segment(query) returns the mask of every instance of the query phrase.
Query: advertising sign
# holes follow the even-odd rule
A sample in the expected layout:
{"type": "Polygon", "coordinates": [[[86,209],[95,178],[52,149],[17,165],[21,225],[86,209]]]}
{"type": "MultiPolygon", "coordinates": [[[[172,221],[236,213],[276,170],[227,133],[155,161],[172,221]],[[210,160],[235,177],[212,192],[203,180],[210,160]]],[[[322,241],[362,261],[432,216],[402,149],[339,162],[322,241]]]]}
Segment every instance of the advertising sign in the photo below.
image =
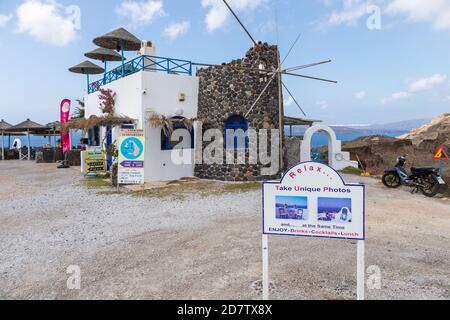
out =
{"type": "Polygon", "coordinates": [[[280,182],[264,182],[263,187],[263,234],[268,235],[299,236],[361,240],[365,240],[365,186],[345,183],[340,175],[332,168],[324,164],[313,162],[308,162],[300,164],[288,171],[280,182]]]}
{"type": "MultiPolygon", "coordinates": [[[[60,109],[60,119],[61,125],[62,125],[66,124],[69,120],[70,114],[71,100],[65,99],[61,102],[60,109]]],[[[61,132],[61,140],[62,150],[63,154],[64,154],[71,150],[71,145],[70,132],[68,131],[66,132],[61,132]]]]}
{"type": "Polygon", "coordinates": [[[87,151],[86,154],[86,170],[85,174],[89,176],[94,176],[104,174],[106,174],[106,169],[107,171],[106,164],[105,156],[104,152],[100,151],[87,151]]]}
{"type": "Polygon", "coordinates": [[[144,167],[145,145],[145,139],[144,130],[121,130],[118,142],[119,155],[118,164],[119,162],[118,171],[118,183],[127,185],[138,184],[144,184],[144,167]]]}

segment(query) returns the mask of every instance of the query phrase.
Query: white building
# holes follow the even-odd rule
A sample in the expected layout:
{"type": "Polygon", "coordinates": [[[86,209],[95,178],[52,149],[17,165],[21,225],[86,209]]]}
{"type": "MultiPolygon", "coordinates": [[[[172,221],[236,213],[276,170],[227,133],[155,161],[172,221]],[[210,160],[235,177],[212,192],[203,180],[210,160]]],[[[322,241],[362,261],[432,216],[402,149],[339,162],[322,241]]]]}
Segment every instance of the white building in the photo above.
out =
{"type": "MultiPolygon", "coordinates": [[[[192,75],[192,64],[188,61],[156,57],[153,45],[149,42],[143,41],[143,47],[139,56],[125,64],[126,76],[122,78],[120,74],[121,67],[109,71],[105,77],[89,85],[89,93],[85,98],[85,117],[88,118],[93,115],[101,116],[99,93],[96,88],[109,89],[116,93],[115,114],[135,119],[134,129],[144,129],[146,141],[145,168],[145,182],[174,180],[194,176],[194,164],[186,165],[176,165],[171,159],[172,150],[162,132],[162,127],[156,128],[152,127],[148,120],[152,113],[156,113],[167,118],[181,117],[192,119],[197,117],[198,107],[199,78],[192,75]]],[[[98,148],[107,135],[105,128],[91,129],[88,149],[94,149],[98,148]]],[[[121,128],[117,127],[112,130],[112,142],[116,141],[121,128]]],[[[185,149],[193,149],[194,145],[189,141],[185,141],[185,149]]]]}

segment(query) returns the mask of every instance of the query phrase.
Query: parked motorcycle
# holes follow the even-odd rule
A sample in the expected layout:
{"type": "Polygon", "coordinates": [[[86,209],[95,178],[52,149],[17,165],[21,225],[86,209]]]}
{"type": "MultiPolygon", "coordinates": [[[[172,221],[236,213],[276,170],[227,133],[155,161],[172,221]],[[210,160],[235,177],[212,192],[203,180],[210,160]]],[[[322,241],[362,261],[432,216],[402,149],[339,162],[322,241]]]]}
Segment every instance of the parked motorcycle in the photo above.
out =
{"type": "Polygon", "coordinates": [[[440,177],[439,169],[431,168],[421,168],[411,167],[411,175],[409,175],[404,167],[406,162],[406,156],[400,156],[394,169],[386,170],[382,180],[384,185],[389,188],[397,188],[403,185],[413,188],[412,193],[422,192],[422,194],[428,197],[434,197],[439,193],[442,185],[445,185],[445,181],[440,177]]]}

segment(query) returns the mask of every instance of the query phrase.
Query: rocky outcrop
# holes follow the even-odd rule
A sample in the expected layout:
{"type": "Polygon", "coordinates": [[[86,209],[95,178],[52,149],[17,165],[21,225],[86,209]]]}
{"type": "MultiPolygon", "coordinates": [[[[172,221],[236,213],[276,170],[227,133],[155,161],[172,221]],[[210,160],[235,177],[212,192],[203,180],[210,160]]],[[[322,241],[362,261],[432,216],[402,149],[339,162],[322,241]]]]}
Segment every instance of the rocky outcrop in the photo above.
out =
{"type": "Polygon", "coordinates": [[[434,119],[431,123],[414,130],[407,134],[399,137],[399,139],[404,139],[411,140],[413,144],[419,147],[426,147],[431,145],[450,145],[450,114],[448,113],[434,119]]]}
{"type": "MultiPolygon", "coordinates": [[[[432,155],[440,145],[450,150],[450,115],[446,114],[435,119],[429,124],[424,126],[398,138],[394,138],[382,136],[365,137],[350,142],[344,143],[343,150],[351,152],[352,160],[357,160],[357,156],[365,165],[370,173],[375,174],[382,174],[386,168],[392,167],[396,162],[397,157],[401,155],[408,155],[408,161],[407,166],[426,167],[439,167],[439,161],[433,160],[432,155]]],[[[444,179],[450,184],[450,163],[444,164],[444,179]]]]}

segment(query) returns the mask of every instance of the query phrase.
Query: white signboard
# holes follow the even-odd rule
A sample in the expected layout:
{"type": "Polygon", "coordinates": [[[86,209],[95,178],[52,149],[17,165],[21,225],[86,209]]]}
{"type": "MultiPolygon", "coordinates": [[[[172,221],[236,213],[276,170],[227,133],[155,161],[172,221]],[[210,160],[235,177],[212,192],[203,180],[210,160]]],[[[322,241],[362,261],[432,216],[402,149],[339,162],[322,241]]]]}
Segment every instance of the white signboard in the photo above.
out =
{"type": "Polygon", "coordinates": [[[121,130],[118,140],[119,155],[118,162],[118,184],[132,185],[135,184],[144,184],[144,174],[145,170],[144,167],[145,145],[145,135],[143,130],[121,130]]]}
{"type": "Polygon", "coordinates": [[[299,236],[361,240],[365,240],[365,186],[345,183],[340,175],[332,168],[324,164],[313,162],[306,162],[298,165],[287,172],[280,182],[264,182],[263,187],[263,234],[268,235],[299,236]]]}

